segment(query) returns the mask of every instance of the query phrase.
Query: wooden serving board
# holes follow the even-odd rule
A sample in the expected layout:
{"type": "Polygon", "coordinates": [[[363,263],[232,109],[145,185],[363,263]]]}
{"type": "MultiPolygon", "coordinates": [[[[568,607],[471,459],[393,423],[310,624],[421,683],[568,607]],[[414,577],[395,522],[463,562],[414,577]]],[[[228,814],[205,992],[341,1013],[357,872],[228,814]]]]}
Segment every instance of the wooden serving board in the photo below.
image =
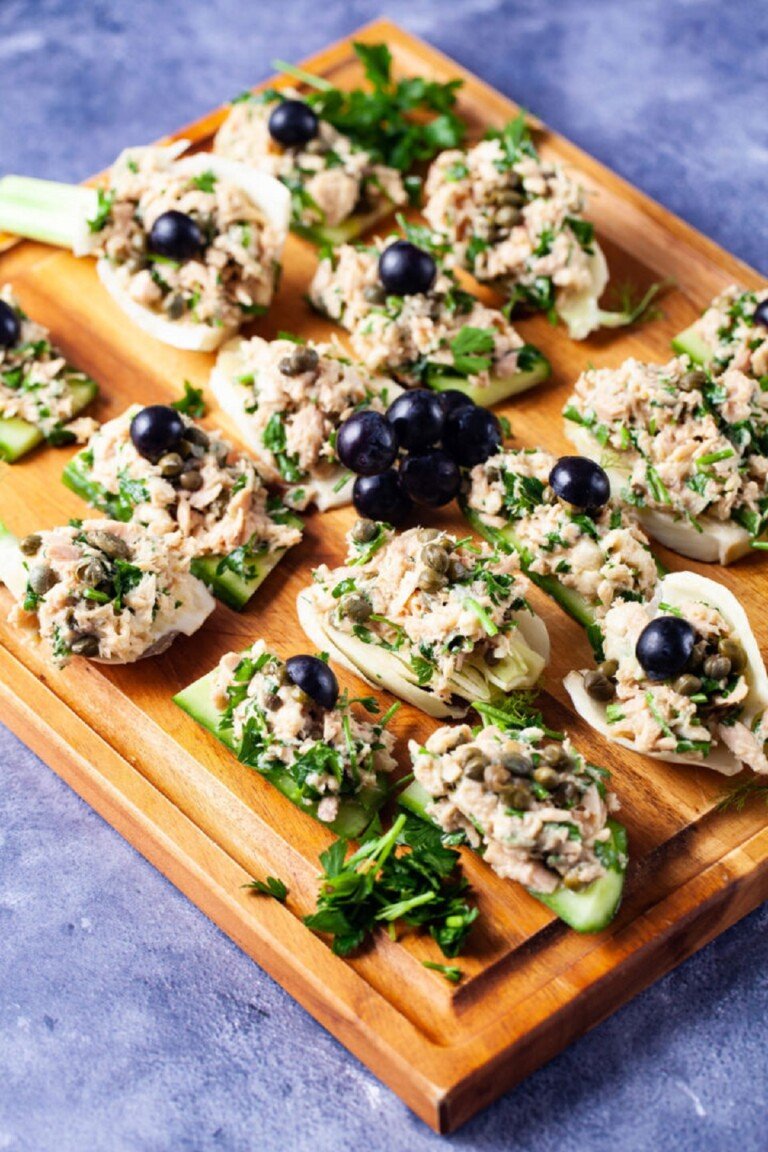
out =
{"type": "MultiPolygon", "coordinates": [[[[119,669],[75,661],[62,673],[45,666],[5,623],[10,596],[0,588],[0,718],[427,1122],[441,1132],[453,1129],[640,990],[756,906],[768,893],[768,829],[760,807],[726,815],[716,811],[724,780],[704,770],[669,766],[612,748],[572,714],[560,682],[568,669],[590,664],[589,648],[581,629],[534,589],[533,597],[554,641],[543,706],[551,725],[569,728],[588,757],[612,770],[630,840],[631,860],[624,906],[611,928],[597,937],[580,937],[567,929],[540,904],[467,853],[465,868],[479,896],[481,916],[461,964],[466,976],[456,988],[422,965],[423,958],[440,959],[432,942],[411,934],[395,943],[384,936],[355,960],[342,961],[300,922],[314,904],[319,854],[332,838],[173,706],[170,695],[214,666],[225,651],[243,648],[261,636],[283,657],[309,648],[295,618],[294,599],[317,563],[341,563],[353,511],[348,509],[309,518],[304,541],[285,558],[241,616],[221,605],[199,635],[176,643],[164,657],[119,669]],[[280,876],[291,889],[287,905],[245,893],[244,882],[268,874],[280,876]]],[[[595,193],[591,211],[616,284],[673,277],[678,287],[663,300],[664,317],[634,331],[605,334],[578,345],[540,316],[519,327],[553,362],[553,380],[506,406],[517,443],[566,450],[559,411],[576,375],[589,362],[615,365],[628,355],[663,360],[673,334],[687,325],[711,296],[730,283],[759,284],[756,274],[567,142],[542,130],[542,149],[573,165],[595,193]]],[[[12,280],[26,309],[51,328],[55,342],[103,387],[97,418],[111,419],[132,401],[155,402],[177,397],[185,378],[205,387],[213,357],[175,351],[155,342],[128,323],[99,286],[92,261],[24,242],[0,255],[0,282],[12,280]]],[[[67,452],[45,448],[15,466],[0,465],[0,517],[19,535],[87,514],[81,502],[59,483],[67,452]]],[[[517,111],[511,102],[424,44],[384,21],[365,27],[358,39],[390,44],[398,72],[464,80],[459,107],[477,137],[489,125],[500,126],[517,111]]],[[[319,338],[331,330],[303,302],[316,259],[313,247],[293,237],[287,246],[283,284],[274,309],[257,330],[269,337],[284,328],[319,338]]],[[[766,557],[759,553],[727,571],[690,565],[728,583],[747,607],[762,647],[768,638],[768,618],[761,603],[766,557]]],[[[310,60],[306,67],[344,86],[361,78],[348,41],[310,60]]],[[[403,766],[407,737],[428,735],[436,723],[404,706],[394,722],[403,766]]],[[[205,148],[225,113],[220,110],[180,133],[205,148]]],[[[459,514],[453,510],[438,520],[464,534],[459,514]]],[[[659,550],[665,564],[680,568],[680,559],[659,550]]],[[[227,426],[213,407],[207,419],[227,426]]],[[[341,676],[358,693],[361,684],[341,676]]]]}

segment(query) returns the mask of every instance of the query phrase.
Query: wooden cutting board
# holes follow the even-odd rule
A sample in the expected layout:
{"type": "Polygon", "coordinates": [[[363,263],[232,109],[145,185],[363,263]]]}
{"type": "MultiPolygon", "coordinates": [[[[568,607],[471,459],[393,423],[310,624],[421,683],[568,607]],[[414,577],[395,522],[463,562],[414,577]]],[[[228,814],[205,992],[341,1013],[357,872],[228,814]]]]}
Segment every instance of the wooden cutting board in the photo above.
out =
{"type": "MultiPolygon", "coordinates": [[[[434,944],[412,934],[395,943],[384,936],[355,960],[343,961],[300,923],[315,901],[319,854],[332,838],[173,706],[170,695],[211,668],[225,651],[243,648],[261,636],[283,657],[308,648],[294,611],[295,596],[316,564],[342,562],[351,509],[309,517],[304,541],[285,558],[241,616],[220,605],[200,635],[176,643],[164,657],[113,670],[77,660],[62,673],[43,665],[4,622],[11,598],[0,588],[0,718],[430,1125],[443,1132],[453,1129],[670,968],[752,909],[768,894],[768,829],[760,806],[727,815],[716,811],[724,780],[704,770],[668,766],[610,747],[572,714],[560,682],[566,671],[591,660],[586,639],[578,626],[535,590],[532,597],[554,641],[543,706],[551,725],[569,728],[588,757],[612,769],[632,854],[624,906],[610,930],[596,937],[577,937],[520,888],[495,876],[481,861],[468,855],[464,866],[479,896],[481,914],[456,988],[420,963],[435,956],[434,944]],[[244,882],[268,874],[280,876],[291,889],[287,905],[245,893],[244,882]]],[[[567,142],[542,130],[541,147],[576,168],[594,194],[591,212],[615,282],[642,286],[672,276],[678,287],[663,299],[664,316],[635,331],[608,333],[578,345],[540,316],[519,324],[526,339],[540,346],[553,363],[553,380],[504,407],[518,444],[566,450],[559,411],[575,377],[588,362],[615,365],[627,356],[667,358],[671,336],[688,324],[711,296],[733,281],[755,287],[758,275],[567,142]]],[[[178,397],[184,378],[205,387],[213,357],[168,349],[130,325],[102,290],[92,263],[33,243],[19,243],[0,256],[0,281],[12,281],[26,310],[51,328],[55,342],[103,387],[96,417],[110,419],[132,401],[155,402],[178,397]]],[[[79,500],[59,483],[67,452],[46,448],[14,466],[0,465],[0,517],[19,535],[87,514],[79,500]]],[[[459,108],[477,137],[489,125],[500,126],[517,111],[511,102],[424,44],[384,21],[366,27],[356,38],[389,43],[398,73],[464,79],[459,108]]],[[[286,328],[319,338],[331,331],[303,302],[316,259],[313,247],[292,237],[286,249],[284,282],[274,309],[256,330],[269,337],[286,328]]],[[[768,637],[768,617],[760,600],[766,557],[759,553],[729,570],[705,569],[736,592],[749,611],[762,647],[768,637]]],[[[348,40],[309,60],[307,67],[345,87],[361,78],[348,40]]],[[[408,736],[426,737],[436,723],[404,706],[394,722],[403,766],[408,736]]],[[[205,149],[225,113],[220,109],[180,133],[205,149]]],[[[464,532],[457,512],[429,518],[464,532]]],[[[685,563],[659,549],[671,569],[685,563]]],[[[212,404],[208,420],[227,426],[212,404]]]]}

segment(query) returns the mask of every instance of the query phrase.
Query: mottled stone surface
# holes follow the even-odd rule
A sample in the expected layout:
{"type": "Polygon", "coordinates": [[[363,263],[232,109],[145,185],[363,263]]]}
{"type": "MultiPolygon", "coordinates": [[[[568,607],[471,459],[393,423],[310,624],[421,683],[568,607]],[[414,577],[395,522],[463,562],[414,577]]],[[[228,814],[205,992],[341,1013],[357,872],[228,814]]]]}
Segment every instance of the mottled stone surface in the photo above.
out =
{"type": "MultiPolygon", "coordinates": [[[[17,741],[0,729],[0,1150],[17,1152],[143,1152],[147,1150],[382,1150],[421,1152],[441,1145],[409,1112],[17,741]]],[[[746,260],[768,271],[768,216],[763,207],[768,167],[765,90],[768,67],[768,7],[754,0],[723,4],[720,0],[505,2],[500,0],[286,3],[41,0],[0,0],[0,169],[72,179],[106,165],[118,148],[167,132],[268,74],[271,57],[299,58],[372,18],[382,10],[476,71],[746,260]]],[[[677,1150],[763,1152],[768,1091],[766,909],[748,918],[464,1128],[450,1142],[458,1148],[575,1152],[677,1150]]]]}

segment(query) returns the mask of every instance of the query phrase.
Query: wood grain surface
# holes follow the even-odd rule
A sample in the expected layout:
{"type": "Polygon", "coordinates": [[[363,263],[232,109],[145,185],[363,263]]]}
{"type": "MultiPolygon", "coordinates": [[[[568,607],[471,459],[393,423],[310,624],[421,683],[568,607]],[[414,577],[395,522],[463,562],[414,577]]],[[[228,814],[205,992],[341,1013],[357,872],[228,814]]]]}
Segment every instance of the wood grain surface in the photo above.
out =
{"type": "MultiPolygon", "coordinates": [[[[453,1129],[648,984],[743,915],[768,895],[768,830],[760,807],[726,815],[715,810],[725,783],[708,771],[663,764],[611,747],[572,714],[560,681],[567,670],[590,663],[588,643],[577,625],[534,589],[532,599],[549,626],[554,656],[545,677],[544,711],[551,725],[568,728],[589,758],[612,769],[632,855],[624,906],[611,928],[597,937],[578,937],[518,887],[495,876],[482,862],[467,853],[465,868],[478,894],[481,916],[461,965],[466,977],[456,988],[420,963],[436,956],[433,943],[411,934],[395,943],[384,936],[354,960],[343,961],[300,923],[315,901],[319,854],[332,837],[226,751],[173,704],[170,695],[211,668],[223,654],[262,637],[283,657],[309,648],[294,614],[295,597],[317,563],[340,564],[353,511],[346,509],[309,517],[306,532],[240,616],[220,604],[200,634],[176,643],[164,657],[119,669],[74,662],[64,672],[46,667],[5,623],[10,596],[0,588],[0,718],[427,1122],[442,1132],[453,1129]],[[291,891],[286,905],[247,894],[241,887],[250,877],[281,876],[291,891]]],[[[669,355],[670,340],[718,290],[733,282],[760,284],[752,271],[567,142],[542,128],[537,139],[543,150],[574,166],[593,195],[590,211],[616,283],[643,286],[672,277],[677,286],[663,298],[663,317],[633,331],[608,333],[576,345],[541,316],[520,322],[520,331],[550,357],[552,381],[504,406],[517,444],[566,450],[560,410],[575,378],[588,362],[613,366],[629,355],[661,360],[669,355]]],[[[102,386],[95,416],[109,420],[132,402],[166,401],[180,395],[184,378],[205,388],[213,356],[170,350],[130,325],[100,287],[92,262],[25,241],[0,255],[0,282],[11,280],[26,311],[50,327],[55,342],[102,386]]],[[[12,466],[0,464],[0,518],[19,535],[87,514],[83,504],[59,482],[67,451],[44,449],[12,466]]],[[[488,125],[501,126],[516,110],[512,103],[418,40],[381,20],[355,38],[389,43],[397,73],[464,78],[459,107],[477,138],[488,125]]],[[[283,283],[273,311],[253,329],[268,337],[283,328],[323,338],[332,328],[311,313],[303,298],[317,259],[311,245],[291,237],[286,250],[283,283]]],[[[689,563],[658,549],[669,568],[691,567],[723,580],[746,606],[763,650],[768,637],[762,553],[727,571],[689,563]]],[[[361,78],[348,40],[309,60],[308,67],[345,87],[361,78]]],[[[404,767],[406,738],[427,735],[436,724],[404,705],[393,723],[404,767]]],[[[179,133],[206,147],[225,112],[220,109],[179,133]]],[[[466,531],[456,510],[429,516],[431,522],[466,531]]],[[[234,432],[207,392],[209,422],[234,432]]],[[[342,682],[359,691],[353,677],[341,675],[342,682]]]]}

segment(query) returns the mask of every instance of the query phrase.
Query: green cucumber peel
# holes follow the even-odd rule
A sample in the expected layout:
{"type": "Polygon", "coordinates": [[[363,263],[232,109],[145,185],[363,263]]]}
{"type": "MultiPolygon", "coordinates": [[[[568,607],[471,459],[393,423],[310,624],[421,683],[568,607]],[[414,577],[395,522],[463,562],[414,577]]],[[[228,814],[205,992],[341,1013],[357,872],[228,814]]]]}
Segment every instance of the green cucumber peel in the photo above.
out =
{"type": "MultiPolygon", "coordinates": [[[[8,463],[14,463],[45,441],[45,436],[39,427],[19,417],[0,418],[0,459],[8,463]]],[[[98,387],[94,381],[87,379],[67,383],[73,398],[73,417],[80,413],[97,395],[98,387]]]]}

